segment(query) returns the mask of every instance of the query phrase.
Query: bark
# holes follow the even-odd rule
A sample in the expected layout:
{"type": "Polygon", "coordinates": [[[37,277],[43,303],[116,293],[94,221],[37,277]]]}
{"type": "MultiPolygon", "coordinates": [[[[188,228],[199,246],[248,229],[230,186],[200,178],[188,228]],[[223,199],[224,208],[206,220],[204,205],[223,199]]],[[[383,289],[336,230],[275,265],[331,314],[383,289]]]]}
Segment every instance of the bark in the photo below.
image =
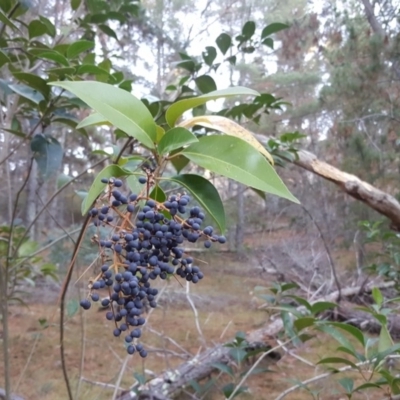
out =
{"type": "MultiPolygon", "coordinates": [[[[215,370],[214,365],[217,363],[229,364],[232,360],[229,355],[229,349],[220,344],[182,364],[174,370],[167,371],[150,381],[140,388],[140,395],[133,390],[122,393],[117,400],[142,400],[146,399],[159,400],[167,400],[177,395],[192,381],[199,381],[210,376],[215,370]]],[[[332,315],[348,322],[362,329],[366,329],[372,332],[379,332],[379,326],[368,313],[353,310],[352,303],[347,301],[340,305],[338,312],[332,315]]],[[[247,333],[247,339],[249,346],[255,348],[262,344],[266,348],[271,348],[271,341],[283,328],[283,322],[280,317],[275,320],[267,323],[261,328],[247,333]]],[[[327,296],[316,299],[313,303],[322,301],[335,302],[341,297],[351,297],[371,292],[373,287],[378,287],[382,289],[386,289],[394,286],[394,282],[387,282],[379,284],[370,283],[362,286],[342,289],[341,292],[337,291],[333,292],[327,296]]],[[[393,315],[389,317],[389,328],[393,337],[400,337],[400,316],[393,315]]],[[[274,351],[270,353],[270,358],[277,361],[281,357],[279,352],[274,351]]],[[[297,308],[301,310],[302,306],[297,308]]]]}
{"type": "Polygon", "coordinates": [[[384,38],[385,34],[385,33],[382,27],[378,21],[374,13],[373,8],[369,0],[361,0],[364,6],[366,16],[369,23],[371,27],[375,34],[377,34],[384,38]]]}
{"type": "MultiPolygon", "coordinates": [[[[304,150],[299,150],[297,159],[292,163],[302,168],[334,183],[340,187],[345,192],[354,198],[365,203],[365,204],[379,213],[387,217],[391,222],[391,227],[393,230],[400,231],[400,204],[396,198],[364,181],[354,175],[345,172],[319,159],[314,154],[304,150]]],[[[267,143],[268,137],[261,135],[255,135],[261,143],[267,143]]],[[[292,162],[290,159],[286,161],[292,162]]]]}
{"type": "Polygon", "coordinates": [[[307,151],[301,150],[298,153],[298,159],[293,163],[328,180],[338,185],[341,189],[354,198],[363,202],[376,211],[390,219],[391,223],[391,228],[400,232],[400,203],[392,196],[386,193],[353,175],[340,170],[325,162],[320,160],[313,154],[307,151]]]}

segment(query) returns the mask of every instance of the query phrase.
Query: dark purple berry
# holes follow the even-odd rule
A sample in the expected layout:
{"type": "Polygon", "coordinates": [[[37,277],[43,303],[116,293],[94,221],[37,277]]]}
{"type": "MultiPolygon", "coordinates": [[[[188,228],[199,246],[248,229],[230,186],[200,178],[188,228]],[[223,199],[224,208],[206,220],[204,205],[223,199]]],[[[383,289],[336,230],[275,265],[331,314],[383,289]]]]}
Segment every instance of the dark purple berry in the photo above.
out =
{"type": "Polygon", "coordinates": [[[91,303],[88,299],[84,299],[82,300],[81,300],[80,304],[82,308],[86,310],[90,309],[91,305],[91,303]]]}

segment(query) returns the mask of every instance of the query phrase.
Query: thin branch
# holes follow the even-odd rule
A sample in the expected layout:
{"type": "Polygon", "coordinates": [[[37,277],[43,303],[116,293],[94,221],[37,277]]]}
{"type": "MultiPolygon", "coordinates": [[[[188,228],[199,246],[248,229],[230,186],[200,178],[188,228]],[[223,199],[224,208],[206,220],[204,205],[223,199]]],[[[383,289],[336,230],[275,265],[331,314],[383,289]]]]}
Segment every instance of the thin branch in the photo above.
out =
{"type": "Polygon", "coordinates": [[[258,366],[265,357],[275,351],[279,350],[282,346],[290,343],[293,339],[293,338],[286,340],[283,344],[282,344],[270,349],[262,354],[253,365],[247,372],[231,394],[228,399],[229,400],[233,399],[235,395],[240,388],[248,378],[256,367],[258,366]]]}
{"type": "Polygon", "coordinates": [[[324,246],[329,262],[331,270],[332,275],[335,281],[336,286],[339,294],[337,300],[339,302],[341,298],[341,287],[337,274],[336,268],[332,257],[328,246],[322,231],[319,225],[315,220],[312,215],[307,209],[306,207],[302,206],[303,209],[308,215],[314,224],[318,231],[324,246]]]}
{"type": "MultiPolygon", "coordinates": [[[[319,375],[304,381],[296,385],[295,385],[281,393],[275,400],[281,400],[294,391],[307,385],[324,379],[339,372],[343,372],[353,370],[355,369],[351,366],[348,365],[343,367],[336,370],[325,373],[319,375]]],[[[365,365],[367,365],[373,362],[375,360],[371,360],[371,361],[360,362],[354,365],[358,366],[357,367],[365,365]]]]}

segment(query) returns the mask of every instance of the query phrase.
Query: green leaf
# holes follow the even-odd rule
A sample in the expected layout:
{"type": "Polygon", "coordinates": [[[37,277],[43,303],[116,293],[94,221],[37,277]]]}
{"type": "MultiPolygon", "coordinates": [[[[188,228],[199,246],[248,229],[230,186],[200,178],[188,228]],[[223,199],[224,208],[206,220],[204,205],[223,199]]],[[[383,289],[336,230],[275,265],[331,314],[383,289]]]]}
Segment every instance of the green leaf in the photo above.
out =
{"type": "Polygon", "coordinates": [[[381,386],[375,383],[367,382],[368,383],[364,383],[354,389],[354,392],[357,392],[365,389],[374,388],[380,388],[381,386]]]}
{"type": "Polygon", "coordinates": [[[95,125],[109,125],[109,122],[100,114],[96,112],[91,114],[87,117],[82,120],[76,127],[76,129],[84,128],[85,127],[95,125]]]}
{"type": "Polygon", "coordinates": [[[33,103],[38,104],[45,99],[41,93],[36,90],[31,88],[31,87],[21,84],[10,84],[8,87],[14,92],[23,97],[33,102],[33,103]]]}
{"type": "Polygon", "coordinates": [[[273,168],[263,155],[251,145],[241,139],[231,136],[221,136],[214,135],[201,138],[198,143],[192,144],[181,152],[181,153],[193,162],[204,168],[237,181],[246,185],[266,192],[271,193],[298,203],[298,200],[291,194],[273,168]]]}
{"type": "MultiPolygon", "coordinates": [[[[49,60],[65,66],[65,67],[69,67],[69,63],[67,59],[60,53],[56,51],[47,51],[36,56],[40,58],[49,60]]],[[[75,71],[74,69],[71,71],[75,71]]]]}
{"type": "Polygon", "coordinates": [[[237,57],[234,55],[235,56],[228,57],[227,60],[231,66],[232,65],[235,66],[236,64],[237,57]]]}
{"type": "Polygon", "coordinates": [[[261,35],[261,39],[265,39],[266,37],[285,29],[289,28],[289,26],[285,24],[281,23],[273,23],[271,24],[266,26],[263,30],[261,35]]]}
{"type": "Polygon", "coordinates": [[[259,96],[260,94],[254,90],[248,88],[242,87],[231,87],[229,88],[212,92],[197,97],[181,100],[171,105],[168,109],[166,113],[166,120],[170,127],[174,126],[177,120],[184,112],[188,110],[199,106],[211,100],[222,98],[235,96],[240,95],[244,95],[259,96]]]}
{"type": "Polygon", "coordinates": [[[322,325],[318,326],[318,329],[328,334],[336,340],[355,357],[357,353],[354,347],[348,339],[339,331],[331,326],[330,325],[332,324],[325,324],[327,325],[322,325]]]}
{"type": "Polygon", "coordinates": [[[212,92],[217,90],[217,87],[215,81],[208,75],[203,75],[198,77],[194,80],[196,85],[200,92],[204,94],[212,92]]]}
{"type": "Polygon", "coordinates": [[[125,132],[130,136],[134,137],[140,141],[146,147],[153,149],[156,138],[156,125],[150,113],[145,105],[138,99],[124,90],[104,83],[91,81],[82,82],[54,82],[50,84],[61,87],[71,92],[81,99],[115,126],[125,132]]]}
{"type": "Polygon", "coordinates": [[[79,7],[81,3],[81,0],[71,0],[71,7],[73,11],[76,11],[79,7]]]}
{"type": "Polygon", "coordinates": [[[112,164],[104,168],[96,177],[94,181],[89,190],[88,194],[82,204],[82,215],[85,215],[90,209],[97,198],[104,190],[107,184],[101,182],[101,179],[104,178],[119,177],[131,175],[131,173],[123,169],[117,165],[112,164]]]}
{"type": "Polygon", "coordinates": [[[158,151],[160,155],[163,155],[169,153],[174,150],[178,149],[186,145],[193,143],[198,142],[198,140],[195,135],[194,135],[188,130],[184,128],[180,127],[176,127],[171,129],[164,134],[158,144],[158,151]]]}
{"type": "Polygon", "coordinates": [[[384,299],[384,298],[379,288],[375,287],[372,290],[372,296],[376,304],[380,307],[382,306],[384,299]]]}
{"type": "Polygon", "coordinates": [[[68,301],[66,306],[67,312],[67,316],[71,318],[72,317],[78,312],[79,308],[79,304],[77,300],[76,299],[72,299],[68,301]]]}
{"type": "Polygon", "coordinates": [[[31,149],[34,153],[34,157],[38,165],[40,171],[46,179],[53,174],[58,172],[61,166],[63,155],[63,150],[60,144],[55,138],[39,134],[32,139],[31,144],[31,149]]]}
{"type": "Polygon", "coordinates": [[[15,30],[19,30],[17,26],[0,10],[0,22],[1,22],[6,25],[15,30]]]}
{"type": "Polygon", "coordinates": [[[72,180],[73,178],[63,173],[60,173],[57,179],[57,189],[59,189],[64,186],[72,180]]]}
{"type": "Polygon", "coordinates": [[[240,363],[246,358],[247,354],[247,352],[243,349],[236,347],[234,347],[229,350],[229,352],[230,356],[238,363],[240,363]]]}
{"type": "Polygon", "coordinates": [[[222,233],[225,231],[225,214],[223,204],[218,192],[212,183],[208,180],[199,175],[191,174],[183,174],[161,179],[175,182],[187,189],[216,223],[222,233]]]}
{"type": "Polygon", "coordinates": [[[389,332],[386,326],[381,326],[381,330],[380,332],[378,346],[378,350],[379,352],[383,352],[393,346],[393,341],[389,332]]]}
{"type": "Polygon", "coordinates": [[[80,75],[87,74],[91,74],[91,75],[108,77],[109,75],[108,71],[98,66],[89,64],[85,64],[79,66],[76,73],[80,75]]]}
{"type": "Polygon", "coordinates": [[[49,34],[48,28],[46,24],[39,20],[34,20],[32,21],[31,21],[28,27],[28,32],[30,40],[31,39],[35,37],[41,36],[45,34],[49,34]]]}
{"type": "Polygon", "coordinates": [[[73,43],[68,47],[66,55],[67,55],[67,58],[72,59],[76,57],[83,52],[94,48],[94,41],[81,40],[73,43]]]}
{"type": "MultiPolygon", "coordinates": [[[[292,298],[297,301],[300,305],[304,306],[308,311],[312,312],[312,307],[310,303],[305,299],[302,297],[294,295],[286,295],[286,297],[292,298]]],[[[284,291],[283,288],[282,291],[284,291]]]]}
{"type": "Polygon", "coordinates": [[[205,51],[202,54],[203,58],[205,62],[208,66],[212,66],[212,65],[214,61],[217,56],[217,53],[215,47],[211,46],[207,46],[205,51]]]}
{"type": "Polygon", "coordinates": [[[50,37],[54,38],[56,34],[56,30],[55,27],[51,21],[47,18],[41,15],[40,17],[39,15],[40,22],[41,22],[45,25],[47,32],[47,33],[50,37]]]}
{"type": "Polygon", "coordinates": [[[171,162],[175,169],[177,173],[179,173],[189,164],[190,160],[184,156],[180,154],[171,159],[171,162]]]}
{"type": "Polygon", "coordinates": [[[296,330],[299,332],[304,329],[314,325],[315,321],[315,318],[311,317],[301,317],[303,318],[299,318],[294,321],[293,324],[296,330]]]}
{"type": "Polygon", "coordinates": [[[153,189],[149,196],[151,198],[155,200],[160,203],[162,203],[166,201],[167,197],[165,193],[160,187],[159,185],[156,185],[153,189]]]}
{"type": "Polygon", "coordinates": [[[0,68],[7,63],[11,61],[10,60],[6,54],[4,52],[0,50],[0,68]]]}
{"type": "Polygon", "coordinates": [[[224,56],[228,50],[231,46],[232,42],[231,36],[225,33],[221,33],[216,40],[216,44],[224,56]]]}
{"type": "Polygon", "coordinates": [[[314,303],[311,308],[311,312],[315,315],[324,311],[337,307],[337,304],[329,302],[319,301],[321,302],[314,303]]]}
{"type": "Polygon", "coordinates": [[[38,249],[38,243],[30,240],[28,240],[21,244],[21,245],[18,250],[18,256],[21,257],[28,257],[38,249]]]}
{"type": "Polygon", "coordinates": [[[344,358],[338,357],[328,357],[319,361],[317,364],[330,364],[339,363],[351,366],[352,367],[355,369],[359,369],[358,368],[355,363],[351,362],[351,361],[344,358]]]}
{"type": "Polygon", "coordinates": [[[14,77],[20,81],[26,84],[33,89],[38,91],[39,92],[46,98],[48,98],[50,94],[50,88],[45,80],[41,78],[37,75],[23,72],[13,72],[14,77]]]}
{"type": "Polygon", "coordinates": [[[224,372],[232,377],[234,377],[234,373],[231,367],[228,365],[221,363],[215,362],[217,363],[212,363],[211,366],[223,372],[224,372]]]}
{"type": "Polygon", "coordinates": [[[115,39],[116,40],[118,40],[118,38],[114,30],[109,27],[110,26],[103,24],[98,25],[98,27],[107,35],[115,39]]]}
{"type": "Polygon", "coordinates": [[[126,182],[129,188],[132,192],[132,193],[137,194],[139,195],[143,190],[145,186],[144,185],[139,183],[137,175],[131,175],[126,178],[126,182]]]}
{"type": "Polygon", "coordinates": [[[345,389],[347,394],[351,394],[353,392],[354,386],[354,380],[350,378],[346,377],[345,377],[338,380],[339,384],[345,389]]]}
{"type": "Polygon", "coordinates": [[[327,324],[343,330],[350,334],[359,341],[360,345],[361,344],[364,348],[366,343],[365,337],[362,331],[356,327],[349,324],[337,322],[328,322],[327,324]]]}
{"type": "Polygon", "coordinates": [[[255,31],[256,25],[254,21],[247,21],[243,27],[242,30],[242,34],[247,40],[251,38],[254,35],[255,31]]]}

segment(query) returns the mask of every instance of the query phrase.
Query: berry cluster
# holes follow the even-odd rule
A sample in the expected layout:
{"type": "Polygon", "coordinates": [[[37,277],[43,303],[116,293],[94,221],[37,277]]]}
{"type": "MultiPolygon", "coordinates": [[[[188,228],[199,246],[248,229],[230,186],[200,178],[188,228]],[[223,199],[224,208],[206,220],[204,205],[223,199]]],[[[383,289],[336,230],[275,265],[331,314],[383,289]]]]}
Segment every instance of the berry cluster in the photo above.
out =
{"type": "MultiPolygon", "coordinates": [[[[106,318],[115,322],[114,336],[119,337],[124,333],[127,352],[131,354],[137,352],[143,357],[147,357],[147,352],[141,344],[132,344],[133,340],[141,337],[141,326],[145,324],[144,314],[147,309],[156,307],[157,288],[151,288],[151,281],[159,278],[163,280],[174,273],[190,282],[196,283],[203,278],[203,274],[198,266],[193,265],[193,258],[186,255],[181,245],[186,241],[194,243],[203,238],[205,248],[211,248],[212,242],[225,243],[225,237],[214,234],[211,226],[201,229],[205,216],[197,206],[186,209],[191,199],[187,194],[171,195],[167,201],[161,203],[149,198],[147,193],[143,195],[131,194],[126,196],[117,189],[123,186],[122,180],[112,178],[101,180],[107,184],[109,189],[100,206],[90,209],[90,215],[95,226],[108,226],[112,228],[112,236],[106,239],[93,238],[99,246],[103,265],[98,275],[89,285],[90,295],[79,304],[86,310],[91,307],[91,301],[96,302],[100,300],[99,289],[107,289],[109,296],[101,301],[102,306],[109,309],[106,314],[106,318]]],[[[147,183],[147,178],[141,177],[138,181],[143,184],[147,183]]]]}

